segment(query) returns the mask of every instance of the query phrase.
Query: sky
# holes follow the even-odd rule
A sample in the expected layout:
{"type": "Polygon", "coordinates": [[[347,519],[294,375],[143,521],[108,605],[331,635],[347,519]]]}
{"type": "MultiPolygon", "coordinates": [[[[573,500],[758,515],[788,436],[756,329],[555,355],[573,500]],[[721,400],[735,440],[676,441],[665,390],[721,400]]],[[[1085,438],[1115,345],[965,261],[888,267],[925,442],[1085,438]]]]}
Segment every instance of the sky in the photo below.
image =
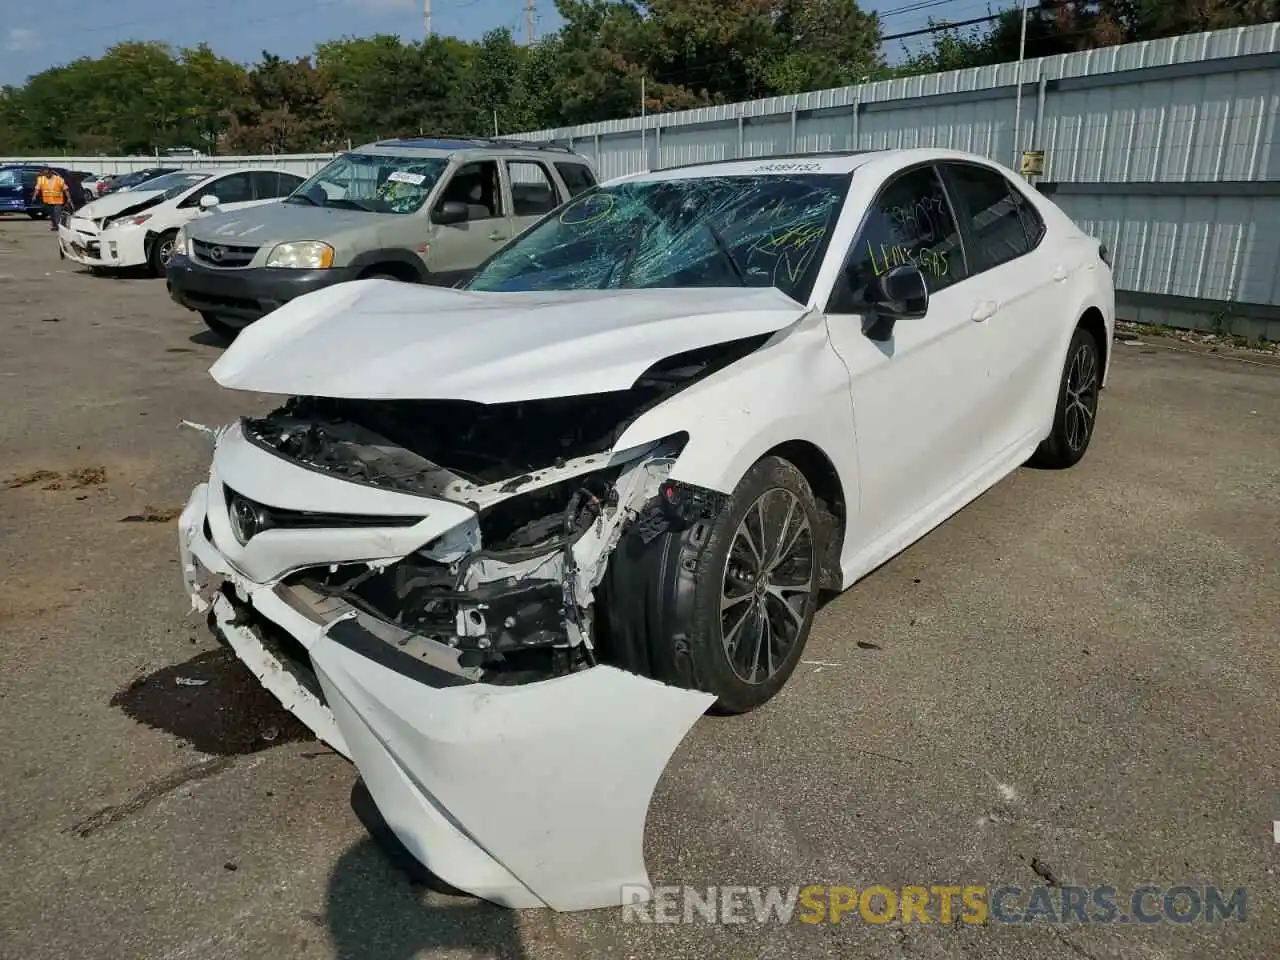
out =
{"type": "MultiPolygon", "coordinates": [[[[206,40],[217,53],[244,64],[257,61],[264,49],[287,58],[311,53],[317,43],[342,37],[389,33],[416,40],[424,34],[422,0],[35,0],[0,0],[0,84],[21,84],[30,75],[80,57],[101,55],[110,45],[128,40],[156,40],[184,48],[206,40]]],[[[437,33],[475,40],[491,29],[506,26],[520,39],[524,38],[525,0],[432,0],[433,30],[437,33]]],[[[928,16],[943,14],[954,19],[985,14],[986,0],[938,0],[921,4],[903,0],[875,0],[861,4],[865,9],[891,12],[884,24],[885,33],[908,30],[924,25],[928,16]],[[894,12],[898,7],[919,5],[934,9],[894,12]]],[[[535,2],[535,35],[555,30],[560,25],[552,0],[535,2]]]]}

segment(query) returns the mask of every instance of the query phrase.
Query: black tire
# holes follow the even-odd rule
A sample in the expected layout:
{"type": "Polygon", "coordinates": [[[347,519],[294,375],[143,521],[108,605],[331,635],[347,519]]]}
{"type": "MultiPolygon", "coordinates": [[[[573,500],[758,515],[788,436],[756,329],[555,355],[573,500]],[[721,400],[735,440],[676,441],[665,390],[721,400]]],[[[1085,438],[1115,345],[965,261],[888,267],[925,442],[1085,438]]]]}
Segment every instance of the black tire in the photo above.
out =
{"type": "Polygon", "coordinates": [[[1051,434],[1038,446],[1030,461],[1030,465],[1047,469],[1064,469],[1072,467],[1082,459],[1090,444],[1096,420],[1101,376],[1101,346],[1094,335],[1082,326],[1073,332],[1061,377],[1051,434]]]}
{"type": "Polygon", "coordinates": [[[26,212],[29,218],[33,220],[40,220],[45,218],[43,211],[35,210],[27,210],[26,212]]]}
{"type": "Polygon", "coordinates": [[[615,551],[600,599],[600,659],[645,674],[665,683],[715,694],[718,713],[744,713],[764,705],[782,688],[800,660],[818,603],[825,528],[811,489],[799,469],[781,458],[765,457],[749,470],[732,494],[704,517],[646,540],[645,523],[636,525],[615,551]],[[744,524],[753,539],[761,542],[766,559],[783,538],[780,529],[785,515],[791,521],[787,532],[797,547],[768,573],[773,577],[760,584],[743,532],[744,524]],[[767,634],[758,628],[765,622],[770,626],[767,634]]]}
{"type": "Polygon", "coordinates": [[[389,273],[381,272],[372,272],[361,276],[360,279],[379,279],[403,282],[409,282],[400,277],[389,273]]]}
{"type": "Polygon", "coordinates": [[[171,230],[157,235],[151,245],[148,255],[148,264],[151,274],[156,277],[165,277],[165,268],[173,252],[173,244],[177,231],[171,230]]]}
{"type": "Polygon", "coordinates": [[[200,315],[208,329],[229,342],[235,340],[242,327],[230,324],[221,319],[217,315],[207,311],[201,311],[200,315]]]}

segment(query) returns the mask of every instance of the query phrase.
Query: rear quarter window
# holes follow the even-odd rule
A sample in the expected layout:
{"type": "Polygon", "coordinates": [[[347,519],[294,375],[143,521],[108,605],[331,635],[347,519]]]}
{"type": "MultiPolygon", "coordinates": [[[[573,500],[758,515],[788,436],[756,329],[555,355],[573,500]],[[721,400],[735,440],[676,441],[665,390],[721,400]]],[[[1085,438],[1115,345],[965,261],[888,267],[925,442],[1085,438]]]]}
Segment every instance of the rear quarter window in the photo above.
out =
{"type": "Polygon", "coordinates": [[[584,164],[563,162],[554,164],[568,191],[571,198],[596,186],[596,180],[590,168],[584,164]]]}

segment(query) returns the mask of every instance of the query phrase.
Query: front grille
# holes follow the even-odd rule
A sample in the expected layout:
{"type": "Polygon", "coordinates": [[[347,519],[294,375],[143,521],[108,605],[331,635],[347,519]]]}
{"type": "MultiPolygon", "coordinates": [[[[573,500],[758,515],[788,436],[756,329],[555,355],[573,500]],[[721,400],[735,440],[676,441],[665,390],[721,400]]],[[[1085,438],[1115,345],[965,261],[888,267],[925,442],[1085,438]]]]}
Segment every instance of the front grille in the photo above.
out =
{"type": "Polygon", "coordinates": [[[262,504],[244,496],[224,485],[225,498],[229,510],[234,499],[244,500],[252,509],[256,517],[259,531],[269,529],[328,529],[337,528],[406,527],[415,525],[423,520],[422,516],[339,514],[291,510],[262,504]]]}
{"type": "Polygon", "coordinates": [[[192,238],[192,255],[194,259],[210,266],[222,268],[242,268],[248,266],[260,247],[212,243],[192,238]]]}

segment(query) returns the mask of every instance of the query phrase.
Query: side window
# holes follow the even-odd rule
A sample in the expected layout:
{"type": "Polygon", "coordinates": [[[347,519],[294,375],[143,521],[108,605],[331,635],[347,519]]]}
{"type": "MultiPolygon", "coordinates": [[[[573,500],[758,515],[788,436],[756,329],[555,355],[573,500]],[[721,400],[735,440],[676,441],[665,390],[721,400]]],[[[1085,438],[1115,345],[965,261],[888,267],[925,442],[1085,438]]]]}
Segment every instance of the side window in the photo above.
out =
{"type": "Polygon", "coordinates": [[[516,217],[528,217],[545,215],[561,204],[556,190],[546,169],[542,164],[530,161],[507,160],[507,168],[511,186],[513,212],[516,217]]]}
{"type": "Polygon", "coordinates": [[[226,176],[205,186],[190,196],[182,203],[182,207],[198,206],[204,196],[216,196],[221,204],[225,204],[249,201],[253,199],[253,194],[250,173],[246,171],[226,176]]]}
{"type": "Polygon", "coordinates": [[[254,188],[254,198],[259,200],[280,198],[289,195],[303,180],[292,175],[270,171],[258,170],[249,172],[254,188]]]}
{"type": "Polygon", "coordinates": [[[556,163],[556,169],[568,190],[571,198],[597,185],[596,181],[589,167],[583,164],[575,163],[556,163]]]}
{"type": "Polygon", "coordinates": [[[469,209],[469,220],[480,220],[504,217],[497,161],[481,161],[463,165],[455,171],[438,202],[458,201],[467,204],[469,209]]]}
{"type": "Polygon", "coordinates": [[[1029,216],[1040,221],[1034,210],[1024,209],[1030,205],[1018,195],[1005,176],[997,171],[972,164],[948,163],[945,168],[959,208],[968,226],[969,258],[973,272],[987,270],[1028,253],[1039,239],[1031,240],[1027,229],[1029,216]]]}
{"type": "Polygon", "coordinates": [[[871,205],[864,223],[847,256],[843,279],[837,284],[829,310],[838,313],[860,313],[866,303],[870,284],[896,266],[912,263],[922,271],[929,293],[935,293],[966,277],[966,267],[958,231],[949,201],[933,167],[925,166],[911,170],[888,182],[871,205]]]}

